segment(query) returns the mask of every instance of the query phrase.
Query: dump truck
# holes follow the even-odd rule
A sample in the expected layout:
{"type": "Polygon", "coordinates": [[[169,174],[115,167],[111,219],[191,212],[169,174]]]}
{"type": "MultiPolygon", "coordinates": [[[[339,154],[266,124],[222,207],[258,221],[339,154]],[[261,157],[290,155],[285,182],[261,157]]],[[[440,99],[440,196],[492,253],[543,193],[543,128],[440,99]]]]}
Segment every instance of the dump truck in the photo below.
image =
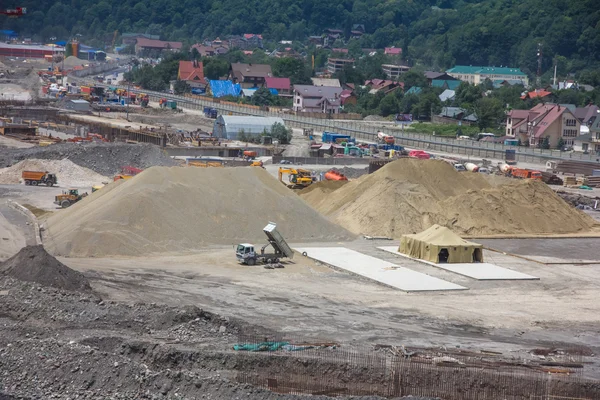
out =
{"type": "Polygon", "coordinates": [[[48,173],[48,171],[22,171],[22,178],[26,185],[31,185],[35,186],[40,185],[45,185],[50,187],[57,184],[57,178],[55,174],[48,173]]]}
{"type": "Polygon", "coordinates": [[[62,208],[66,208],[88,196],[88,192],[80,194],[79,193],[78,189],[69,189],[65,191],[60,195],[55,196],[54,204],[58,205],[62,208]]]}
{"type": "Polygon", "coordinates": [[[236,248],[236,256],[239,262],[245,265],[254,265],[258,263],[264,263],[268,264],[277,263],[283,258],[287,258],[292,259],[294,253],[283,237],[278,231],[274,222],[270,222],[263,230],[269,242],[260,248],[260,253],[257,252],[254,245],[247,243],[238,244],[236,248]],[[273,252],[265,252],[268,246],[272,246],[273,252]]]}

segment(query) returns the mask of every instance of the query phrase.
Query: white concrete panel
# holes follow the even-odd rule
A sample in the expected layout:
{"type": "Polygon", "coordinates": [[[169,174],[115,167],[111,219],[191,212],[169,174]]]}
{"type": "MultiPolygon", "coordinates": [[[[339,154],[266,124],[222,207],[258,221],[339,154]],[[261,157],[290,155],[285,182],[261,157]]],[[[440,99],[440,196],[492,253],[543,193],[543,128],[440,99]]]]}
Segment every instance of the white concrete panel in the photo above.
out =
{"type": "Polygon", "coordinates": [[[381,283],[407,292],[420,291],[463,290],[468,289],[453,283],[402,267],[386,261],[373,257],[342,247],[308,247],[304,248],[295,248],[295,250],[302,253],[306,252],[308,257],[381,283]]]}
{"type": "Polygon", "coordinates": [[[420,262],[448,271],[479,280],[539,280],[539,278],[513,270],[487,263],[449,263],[439,264],[411,257],[405,254],[398,252],[398,246],[385,246],[377,248],[387,252],[416,261],[420,262]]]}

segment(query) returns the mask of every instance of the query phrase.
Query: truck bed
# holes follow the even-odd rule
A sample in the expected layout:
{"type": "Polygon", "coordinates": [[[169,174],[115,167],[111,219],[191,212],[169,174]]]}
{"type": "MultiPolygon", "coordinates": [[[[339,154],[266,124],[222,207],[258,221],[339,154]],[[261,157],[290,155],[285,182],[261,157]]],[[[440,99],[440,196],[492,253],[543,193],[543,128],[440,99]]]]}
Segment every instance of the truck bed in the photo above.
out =
{"type": "Polygon", "coordinates": [[[294,253],[283,237],[276,228],[276,223],[270,222],[263,230],[268,238],[270,243],[276,251],[278,251],[285,255],[288,258],[293,258],[294,253]]]}

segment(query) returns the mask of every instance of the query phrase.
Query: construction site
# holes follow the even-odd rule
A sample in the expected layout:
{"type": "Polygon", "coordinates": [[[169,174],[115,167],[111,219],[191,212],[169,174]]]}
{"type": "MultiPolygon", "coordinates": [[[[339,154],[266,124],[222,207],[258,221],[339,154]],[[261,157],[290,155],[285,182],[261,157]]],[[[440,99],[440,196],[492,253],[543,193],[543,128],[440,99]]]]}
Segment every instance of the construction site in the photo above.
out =
{"type": "MultiPolygon", "coordinates": [[[[476,157],[406,146],[401,136],[333,133],[281,118],[292,138],[284,144],[263,133],[255,140],[230,136],[235,119],[179,104],[165,107],[150,95],[146,103],[76,112],[42,100],[3,103],[0,108],[6,129],[0,139],[0,399],[54,398],[59,399],[202,399],[399,398],[455,400],[600,399],[600,304],[597,300],[600,283],[600,221],[594,163],[560,160],[518,161],[512,158],[476,157]],[[217,128],[229,133],[216,136],[217,128]]],[[[15,80],[22,91],[40,93],[45,82],[30,71],[22,76],[40,87],[15,80]]]]}

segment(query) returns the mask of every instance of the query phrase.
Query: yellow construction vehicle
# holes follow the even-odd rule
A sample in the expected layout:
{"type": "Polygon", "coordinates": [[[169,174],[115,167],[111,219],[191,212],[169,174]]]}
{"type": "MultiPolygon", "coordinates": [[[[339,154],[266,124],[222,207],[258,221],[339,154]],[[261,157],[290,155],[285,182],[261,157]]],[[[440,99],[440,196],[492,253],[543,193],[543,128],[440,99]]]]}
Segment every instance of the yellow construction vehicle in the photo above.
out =
{"type": "Polygon", "coordinates": [[[311,171],[305,169],[301,169],[289,168],[280,167],[278,174],[279,182],[280,180],[283,184],[292,189],[301,189],[309,186],[313,183],[313,179],[311,175],[311,171]],[[283,177],[284,173],[285,174],[289,175],[288,182],[284,182],[283,177]]]}
{"type": "Polygon", "coordinates": [[[54,203],[58,205],[62,208],[66,208],[75,203],[79,201],[88,195],[87,193],[79,194],[78,189],[70,189],[63,192],[61,195],[55,196],[55,200],[54,203]]]}

